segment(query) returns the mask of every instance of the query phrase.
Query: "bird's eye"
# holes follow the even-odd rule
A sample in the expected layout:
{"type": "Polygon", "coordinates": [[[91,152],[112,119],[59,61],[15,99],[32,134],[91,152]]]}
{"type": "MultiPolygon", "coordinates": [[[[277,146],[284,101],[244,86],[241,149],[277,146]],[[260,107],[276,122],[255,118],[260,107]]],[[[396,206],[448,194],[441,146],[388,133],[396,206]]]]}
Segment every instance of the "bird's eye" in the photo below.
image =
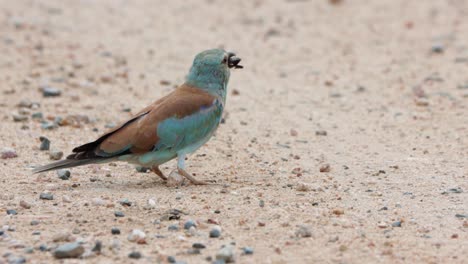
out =
{"type": "Polygon", "coordinates": [[[223,64],[226,64],[228,60],[228,57],[226,56],[225,55],[222,61],[223,64]]]}

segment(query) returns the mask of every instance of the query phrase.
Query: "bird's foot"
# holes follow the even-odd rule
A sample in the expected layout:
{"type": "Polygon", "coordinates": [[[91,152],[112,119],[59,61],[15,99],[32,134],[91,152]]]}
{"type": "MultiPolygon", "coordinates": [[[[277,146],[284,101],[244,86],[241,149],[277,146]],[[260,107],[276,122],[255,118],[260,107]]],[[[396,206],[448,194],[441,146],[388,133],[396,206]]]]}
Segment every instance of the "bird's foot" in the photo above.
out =
{"type": "Polygon", "coordinates": [[[189,180],[192,184],[197,185],[208,185],[209,183],[202,181],[200,181],[196,179],[191,175],[184,170],[180,168],[178,168],[178,174],[182,175],[184,177],[189,180]]]}
{"type": "Polygon", "coordinates": [[[158,175],[163,181],[167,181],[168,179],[169,178],[165,176],[159,168],[158,166],[153,166],[151,169],[151,171],[158,175]]]}

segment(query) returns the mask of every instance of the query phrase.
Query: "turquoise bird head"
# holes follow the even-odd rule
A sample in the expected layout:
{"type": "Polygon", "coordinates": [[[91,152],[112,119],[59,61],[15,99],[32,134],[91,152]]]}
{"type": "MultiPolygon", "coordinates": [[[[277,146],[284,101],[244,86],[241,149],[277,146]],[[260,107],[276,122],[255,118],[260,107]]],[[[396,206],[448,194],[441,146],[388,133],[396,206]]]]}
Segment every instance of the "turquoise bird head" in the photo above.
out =
{"type": "Polygon", "coordinates": [[[221,49],[210,49],[202,52],[196,55],[188,75],[186,82],[188,84],[204,90],[214,95],[222,97],[224,99],[226,95],[226,90],[230,74],[230,69],[234,68],[236,69],[244,67],[239,64],[241,59],[231,52],[227,52],[221,49]]]}

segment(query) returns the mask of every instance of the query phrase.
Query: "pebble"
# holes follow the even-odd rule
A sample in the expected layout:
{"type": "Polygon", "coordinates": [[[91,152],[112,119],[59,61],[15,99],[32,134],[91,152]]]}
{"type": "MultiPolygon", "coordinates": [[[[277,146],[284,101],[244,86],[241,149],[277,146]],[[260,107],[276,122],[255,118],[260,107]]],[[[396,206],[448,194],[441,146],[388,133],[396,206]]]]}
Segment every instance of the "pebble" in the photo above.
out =
{"type": "Polygon", "coordinates": [[[148,172],[149,170],[149,168],[140,166],[136,166],[135,168],[137,172],[144,173],[148,172]]]}
{"type": "Polygon", "coordinates": [[[315,135],[320,136],[327,136],[327,131],[323,130],[319,130],[315,132],[315,135]]]}
{"type": "Polygon", "coordinates": [[[49,152],[49,156],[51,160],[60,160],[63,156],[63,152],[61,151],[55,150],[53,150],[49,152]]]}
{"type": "Polygon", "coordinates": [[[16,122],[23,122],[28,120],[28,116],[20,114],[13,114],[13,121],[16,122]]]}
{"type": "Polygon", "coordinates": [[[146,234],[142,231],[138,229],[133,229],[131,233],[127,238],[129,241],[138,243],[139,244],[145,244],[146,242],[146,234]]]}
{"type": "Polygon", "coordinates": [[[379,228],[385,228],[389,226],[384,222],[379,222],[378,225],[379,228]]]}
{"type": "Polygon", "coordinates": [[[21,200],[19,204],[22,208],[29,209],[31,208],[31,204],[28,202],[24,200],[21,200]]]}
{"type": "Polygon", "coordinates": [[[180,228],[176,225],[169,225],[168,228],[169,231],[178,231],[179,229],[180,228]]]}
{"type": "Polygon", "coordinates": [[[147,207],[150,209],[152,209],[156,207],[156,202],[155,200],[150,198],[151,199],[148,199],[147,203],[147,207]]]}
{"type": "Polygon", "coordinates": [[[432,53],[436,53],[439,54],[444,52],[444,46],[440,44],[434,44],[431,48],[432,53]]]}
{"type": "Polygon", "coordinates": [[[7,209],[6,211],[7,215],[17,215],[17,211],[13,209],[7,209]]]}
{"type": "Polygon", "coordinates": [[[68,170],[64,169],[60,169],[56,171],[59,179],[64,180],[69,180],[71,176],[71,172],[68,170]]]}
{"type": "Polygon", "coordinates": [[[121,232],[119,228],[115,227],[114,226],[111,230],[111,234],[116,235],[122,234],[121,233],[121,232]]]}
{"type": "Polygon", "coordinates": [[[167,259],[168,262],[171,263],[176,263],[176,258],[173,256],[168,256],[167,259]]]}
{"type": "Polygon", "coordinates": [[[9,159],[13,158],[18,157],[18,156],[15,150],[11,148],[4,148],[0,151],[0,155],[1,159],[9,159]]]}
{"type": "Polygon", "coordinates": [[[19,256],[12,255],[8,256],[8,264],[21,264],[26,263],[26,258],[22,256],[19,256]]]}
{"type": "Polygon", "coordinates": [[[51,149],[50,148],[50,140],[47,138],[43,136],[42,136],[39,138],[41,143],[39,149],[42,151],[51,149]]]}
{"type": "Polygon", "coordinates": [[[140,259],[142,257],[141,253],[137,251],[135,251],[131,252],[128,256],[129,258],[136,259],[140,259]]]}
{"type": "Polygon", "coordinates": [[[243,254],[248,255],[250,255],[254,253],[254,252],[253,248],[249,247],[245,247],[241,249],[243,250],[243,254]]]}
{"type": "Polygon", "coordinates": [[[54,198],[52,193],[41,193],[40,195],[40,199],[45,200],[53,200],[54,198]]]}
{"type": "Polygon", "coordinates": [[[234,247],[231,245],[227,245],[223,247],[216,253],[216,259],[219,260],[225,261],[227,263],[234,262],[234,247]]]}
{"type": "Polygon", "coordinates": [[[104,200],[98,197],[94,198],[92,200],[93,205],[99,206],[103,206],[105,204],[104,200]]]}
{"type": "Polygon", "coordinates": [[[131,203],[126,197],[125,199],[121,199],[119,202],[121,205],[130,207],[132,205],[132,201],[131,203]]]}
{"type": "Polygon", "coordinates": [[[44,97],[56,97],[61,95],[61,90],[60,90],[57,88],[53,87],[49,87],[47,86],[42,88],[42,93],[44,97]]]}
{"type": "Polygon", "coordinates": [[[311,189],[309,185],[305,183],[299,183],[296,188],[297,191],[302,192],[309,192],[311,189]]]}
{"type": "Polygon", "coordinates": [[[197,226],[196,222],[192,220],[189,220],[185,222],[184,225],[184,229],[188,230],[188,228],[189,230],[192,226],[196,228],[197,226]]]}
{"type": "Polygon", "coordinates": [[[331,169],[329,164],[325,164],[321,166],[319,170],[319,171],[323,173],[324,172],[330,172],[331,169]]]}
{"type": "Polygon", "coordinates": [[[401,221],[397,221],[392,223],[392,227],[401,227],[402,225],[401,221]]]}
{"type": "Polygon", "coordinates": [[[200,243],[196,242],[198,243],[194,243],[193,242],[192,247],[198,249],[203,249],[207,247],[202,243],[200,243]]]}
{"type": "Polygon", "coordinates": [[[76,242],[71,242],[73,243],[67,243],[60,246],[55,249],[53,253],[54,257],[61,259],[64,258],[77,258],[83,254],[84,252],[84,248],[80,243],[76,242]]]}
{"type": "Polygon", "coordinates": [[[36,112],[32,114],[31,117],[31,118],[35,119],[39,119],[39,120],[43,119],[43,113],[41,112],[36,112]]]}
{"type": "Polygon", "coordinates": [[[119,211],[115,211],[114,213],[115,217],[124,217],[125,215],[123,212],[119,211]]]}
{"type": "Polygon", "coordinates": [[[41,128],[45,130],[51,130],[56,128],[59,126],[56,123],[52,122],[42,122],[41,124],[41,128]]]}
{"type": "Polygon", "coordinates": [[[309,228],[303,225],[299,226],[295,233],[296,237],[306,238],[308,237],[312,237],[312,233],[309,228]]]}
{"type": "Polygon", "coordinates": [[[30,223],[31,226],[34,226],[39,225],[40,222],[37,220],[32,220],[30,223]]]}
{"type": "Polygon", "coordinates": [[[212,238],[217,238],[221,236],[221,228],[218,226],[216,226],[212,228],[209,233],[209,237],[212,238]]]}

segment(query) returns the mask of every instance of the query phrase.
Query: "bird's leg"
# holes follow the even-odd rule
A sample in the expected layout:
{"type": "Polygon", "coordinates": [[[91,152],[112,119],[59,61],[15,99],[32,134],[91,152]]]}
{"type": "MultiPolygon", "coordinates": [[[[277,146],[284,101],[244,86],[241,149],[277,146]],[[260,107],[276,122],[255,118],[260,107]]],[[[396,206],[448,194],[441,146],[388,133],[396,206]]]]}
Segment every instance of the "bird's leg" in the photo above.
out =
{"type": "Polygon", "coordinates": [[[159,177],[165,181],[167,181],[168,178],[165,176],[159,168],[159,166],[155,165],[157,166],[152,166],[151,169],[151,171],[158,175],[159,177]]]}
{"type": "Polygon", "coordinates": [[[177,165],[178,173],[186,178],[190,181],[195,185],[204,185],[209,184],[203,181],[200,181],[196,179],[184,170],[185,164],[185,159],[186,155],[184,154],[180,155],[178,155],[178,161],[177,165]]]}

